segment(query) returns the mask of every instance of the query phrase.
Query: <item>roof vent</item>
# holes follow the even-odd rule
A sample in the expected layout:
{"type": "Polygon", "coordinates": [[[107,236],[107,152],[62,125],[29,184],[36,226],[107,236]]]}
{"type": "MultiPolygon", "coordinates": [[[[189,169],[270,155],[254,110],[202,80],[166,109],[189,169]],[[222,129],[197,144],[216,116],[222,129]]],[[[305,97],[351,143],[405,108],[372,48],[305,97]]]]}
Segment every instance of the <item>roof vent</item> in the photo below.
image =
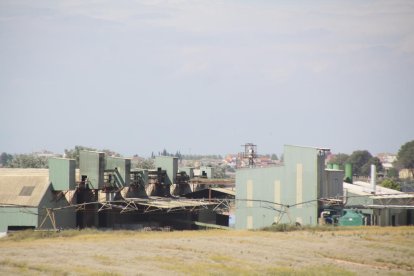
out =
{"type": "Polygon", "coordinates": [[[19,194],[19,196],[31,196],[33,191],[35,187],[36,186],[24,186],[21,190],[19,194]]]}

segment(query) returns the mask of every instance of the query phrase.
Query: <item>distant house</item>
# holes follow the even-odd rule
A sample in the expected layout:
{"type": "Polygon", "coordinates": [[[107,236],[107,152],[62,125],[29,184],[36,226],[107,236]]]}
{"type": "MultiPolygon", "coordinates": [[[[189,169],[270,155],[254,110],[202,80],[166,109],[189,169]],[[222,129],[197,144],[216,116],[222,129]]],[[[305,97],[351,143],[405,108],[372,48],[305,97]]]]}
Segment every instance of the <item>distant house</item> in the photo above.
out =
{"type": "Polygon", "coordinates": [[[402,179],[414,179],[414,175],[412,170],[407,169],[403,169],[399,171],[399,178],[402,179]]]}
{"type": "Polygon", "coordinates": [[[394,167],[394,163],[397,159],[397,157],[395,154],[387,153],[381,153],[377,155],[377,157],[381,162],[385,172],[386,173],[391,169],[394,167]]]}

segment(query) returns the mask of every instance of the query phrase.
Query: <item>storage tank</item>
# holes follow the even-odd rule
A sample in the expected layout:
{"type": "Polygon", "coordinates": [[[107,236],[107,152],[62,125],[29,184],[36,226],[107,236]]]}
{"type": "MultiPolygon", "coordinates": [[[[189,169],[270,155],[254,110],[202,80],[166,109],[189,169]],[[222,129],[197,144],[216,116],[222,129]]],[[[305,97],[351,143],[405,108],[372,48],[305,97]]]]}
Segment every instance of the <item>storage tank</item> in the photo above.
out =
{"type": "Polygon", "coordinates": [[[336,170],[340,170],[339,165],[340,164],[333,164],[333,169],[336,170]]]}
{"type": "Polygon", "coordinates": [[[353,183],[353,175],[352,164],[350,163],[346,163],[345,166],[345,182],[349,183],[353,183]]]}
{"type": "Polygon", "coordinates": [[[341,217],[338,220],[338,225],[341,226],[360,226],[364,225],[364,216],[360,213],[354,210],[345,210],[345,214],[341,217]]]}

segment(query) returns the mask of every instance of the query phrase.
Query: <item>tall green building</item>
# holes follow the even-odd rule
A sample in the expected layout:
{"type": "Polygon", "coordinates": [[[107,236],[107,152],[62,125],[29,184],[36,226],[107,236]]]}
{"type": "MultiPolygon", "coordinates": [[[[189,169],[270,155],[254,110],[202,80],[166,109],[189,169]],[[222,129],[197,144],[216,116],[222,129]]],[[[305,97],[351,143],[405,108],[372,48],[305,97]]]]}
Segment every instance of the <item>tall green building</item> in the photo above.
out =
{"type": "Polygon", "coordinates": [[[316,225],[318,220],[318,203],[317,199],[321,197],[330,197],[338,195],[342,195],[342,184],[343,172],[338,170],[340,181],[336,183],[328,183],[332,177],[326,177],[325,166],[325,157],[326,149],[286,145],[284,148],[284,164],[281,166],[262,168],[247,168],[238,170],[236,174],[236,229],[256,229],[271,225],[274,223],[299,223],[302,225],[316,225]],[[333,185],[339,186],[332,188],[333,185]],[[325,187],[331,187],[329,190],[325,187]]]}

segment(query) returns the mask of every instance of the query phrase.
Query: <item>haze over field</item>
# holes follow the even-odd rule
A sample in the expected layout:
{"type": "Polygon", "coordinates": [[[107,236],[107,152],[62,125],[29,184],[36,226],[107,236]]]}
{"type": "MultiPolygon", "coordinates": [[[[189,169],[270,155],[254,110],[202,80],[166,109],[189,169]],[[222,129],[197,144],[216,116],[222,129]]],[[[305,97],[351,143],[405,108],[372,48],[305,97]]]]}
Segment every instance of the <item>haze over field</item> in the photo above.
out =
{"type": "Polygon", "coordinates": [[[47,149],[57,152],[79,145],[111,149],[126,155],[148,155],[164,148],[174,152],[217,154],[240,151],[244,142],[254,142],[262,153],[281,153],[283,144],[293,144],[330,147],[335,152],[351,152],[357,149],[367,149],[373,153],[396,152],[402,144],[414,138],[413,120],[414,116],[414,3],[410,1],[132,1],[17,1],[5,0],[0,2],[0,152],[20,153],[47,149]]]}

